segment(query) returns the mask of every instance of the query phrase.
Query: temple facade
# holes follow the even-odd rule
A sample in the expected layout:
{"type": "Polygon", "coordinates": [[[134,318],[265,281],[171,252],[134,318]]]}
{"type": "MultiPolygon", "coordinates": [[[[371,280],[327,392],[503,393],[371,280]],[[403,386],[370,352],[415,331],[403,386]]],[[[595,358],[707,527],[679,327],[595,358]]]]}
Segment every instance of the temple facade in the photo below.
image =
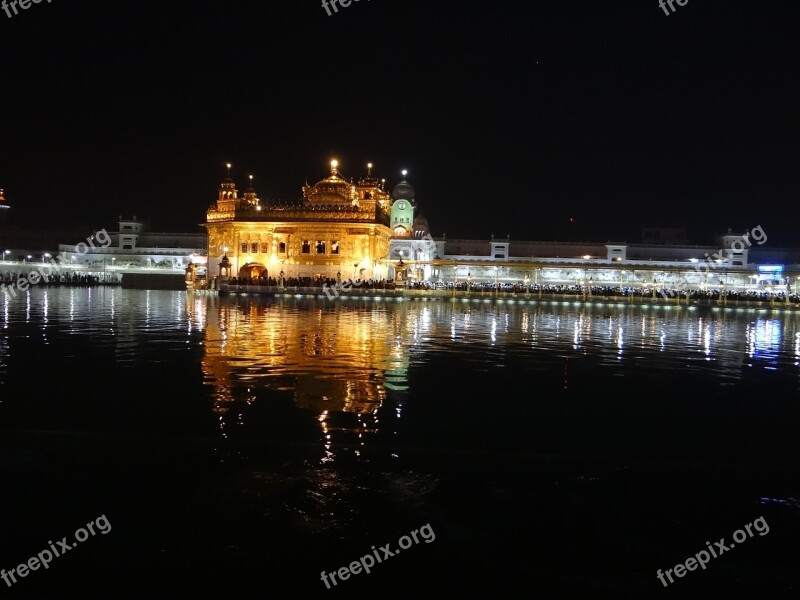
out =
{"type": "Polygon", "coordinates": [[[207,213],[209,274],[224,281],[236,277],[235,285],[263,284],[301,288],[344,279],[386,281],[405,287],[456,288],[460,283],[468,288],[499,289],[505,286],[596,286],[653,289],[716,289],[779,292],[795,291],[800,270],[800,250],[764,247],[768,234],[759,226],[738,235],[730,230],[710,245],[688,245],[684,230],[647,230],[642,243],[525,241],[493,237],[483,240],[432,237],[426,219],[420,215],[414,189],[405,176],[389,193],[384,180],[372,176],[372,164],[358,181],[341,177],[336,160],[331,162],[330,175],[313,185],[302,186],[302,198],[292,202],[261,201],[251,183],[241,197],[230,174],[221,183],[216,201],[207,213]]]}
{"type": "Polygon", "coordinates": [[[389,277],[389,251],[391,208],[391,195],[385,190],[385,181],[373,177],[371,163],[365,175],[356,181],[342,178],[335,160],[330,163],[330,175],[313,185],[303,185],[301,199],[289,202],[261,200],[254,189],[251,175],[249,186],[240,197],[228,164],[228,175],[220,185],[217,198],[207,212],[208,250],[209,266],[222,265],[219,276],[243,279],[280,280],[334,279],[353,278],[381,280],[389,277]]]}

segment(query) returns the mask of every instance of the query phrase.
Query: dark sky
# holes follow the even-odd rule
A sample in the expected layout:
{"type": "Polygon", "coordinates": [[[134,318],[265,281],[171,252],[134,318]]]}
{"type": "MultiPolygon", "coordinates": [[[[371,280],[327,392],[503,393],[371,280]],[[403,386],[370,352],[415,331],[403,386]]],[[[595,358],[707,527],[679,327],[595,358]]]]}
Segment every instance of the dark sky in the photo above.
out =
{"type": "Polygon", "coordinates": [[[252,171],[260,197],[297,197],[306,177],[312,183],[326,175],[329,158],[338,158],[345,176],[359,176],[368,160],[393,185],[407,167],[422,211],[435,233],[461,237],[568,238],[638,241],[641,224],[684,224],[698,242],[720,231],[762,225],[773,244],[799,245],[798,38],[790,1],[690,1],[667,17],[655,0],[618,1],[496,2],[361,0],[328,17],[319,0],[192,2],[181,0],[57,0],[36,4],[10,19],[0,11],[0,98],[0,179],[20,223],[53,226],[77,223],[112,228],[119,213],[147,218],[159,229],[191,230],[203,219],[229,159],[241,188],[252,171]]]}

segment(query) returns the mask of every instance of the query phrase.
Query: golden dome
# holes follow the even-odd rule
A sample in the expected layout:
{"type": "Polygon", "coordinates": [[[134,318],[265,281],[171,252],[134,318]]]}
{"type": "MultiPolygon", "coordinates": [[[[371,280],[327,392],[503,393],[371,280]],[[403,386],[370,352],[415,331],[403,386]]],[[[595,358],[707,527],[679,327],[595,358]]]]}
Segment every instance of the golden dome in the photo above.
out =
{"type": "Polygon", "coordinates": [[[339,174],[337,161],[331,161],[331,175],[311,186],[304,186],[303,191],[304,197],[307,202],[340,205],[347,204],[351,204],[358,199],[355,185],[342,178],[339,174]]]}

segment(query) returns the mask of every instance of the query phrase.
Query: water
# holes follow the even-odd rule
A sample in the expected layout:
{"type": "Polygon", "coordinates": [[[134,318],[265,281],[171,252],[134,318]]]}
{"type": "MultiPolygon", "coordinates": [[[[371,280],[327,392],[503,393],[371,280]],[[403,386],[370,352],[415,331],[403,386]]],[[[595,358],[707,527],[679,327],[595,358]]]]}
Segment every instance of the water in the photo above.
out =
{"type": "Polygon", "coordinates": [[[586,592],[606,597],[651,597],[664,588],[655,576],[763,515],[771,528],[669,586],[683,597],[783,595],[797,591],[794,541],[800,529],[799,449],[800,315],[770,311],[540,303],[278,300],[253,297],[221,298],[173,292],[108,289],[34,289],[28,296],[0,303],[0,509],[0,567],[9,570],[103,513],[113,526],[6,590],[19,598],[198,598],[241,593],[416,594],[471,592],[560,598],[586,592]],[[427,524],[436,535],[327,590],[319,572],[332,572],[427,524]]]}

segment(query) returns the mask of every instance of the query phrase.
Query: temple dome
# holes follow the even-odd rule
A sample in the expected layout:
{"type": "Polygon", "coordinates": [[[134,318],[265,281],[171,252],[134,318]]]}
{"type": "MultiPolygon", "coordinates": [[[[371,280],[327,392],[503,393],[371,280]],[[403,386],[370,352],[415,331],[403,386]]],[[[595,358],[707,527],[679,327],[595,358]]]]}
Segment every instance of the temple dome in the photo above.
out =
{"type": "Polygon", "coordinates": [[[336,167],[332,165],[331,174],[312,186],[307,186],[303,188],[303,192],[305,199],[309,202],[329,204],[350,204],[357,200],[357,194],[355,190],[355,186],[341,177],[336,167]]]}
{"type": "Polygon", "coordinates": [[[413,229],[414,237],[423,237],[429,233],[429,225],[427,219],[419,214],[414,220],[413,225],[413,229]]]}
{"type": "Polygon", "coordinates": [[[392,195],[392,199],[395,200],[403,199],[408,201],[413,202],[415,197],[415,192],[413,186],[404,179],[393,188],[392,195]]]}

